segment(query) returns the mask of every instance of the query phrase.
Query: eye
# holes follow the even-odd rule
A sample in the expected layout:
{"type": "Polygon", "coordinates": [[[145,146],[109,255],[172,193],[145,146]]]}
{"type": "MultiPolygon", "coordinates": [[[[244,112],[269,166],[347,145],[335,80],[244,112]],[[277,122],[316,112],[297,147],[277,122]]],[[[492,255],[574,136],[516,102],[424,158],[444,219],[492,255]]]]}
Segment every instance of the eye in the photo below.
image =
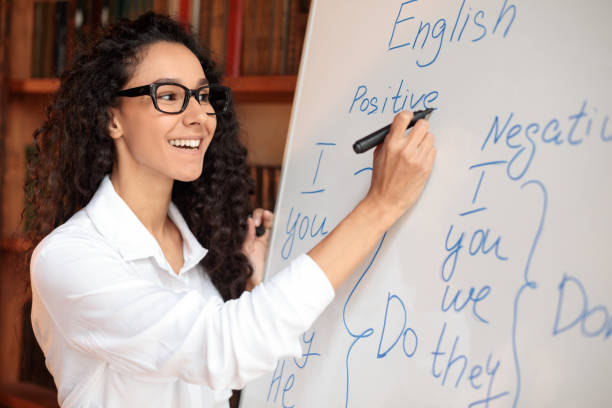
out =
{"type": "Polygon", "coordinates": [[[201,89],[199,93],[199,102],[201,103],[205,103],[209,101],[209,88],[203,88],[205,89],[201,89]]]}
{"type": "Polygon", "coordinates": [[[165,92],[167,93],[160,94],[158,95],[158,99],[161,99],[167,101],[173,101],[177,100],[177,96],[176,93],[170,92],[165,92]]]}

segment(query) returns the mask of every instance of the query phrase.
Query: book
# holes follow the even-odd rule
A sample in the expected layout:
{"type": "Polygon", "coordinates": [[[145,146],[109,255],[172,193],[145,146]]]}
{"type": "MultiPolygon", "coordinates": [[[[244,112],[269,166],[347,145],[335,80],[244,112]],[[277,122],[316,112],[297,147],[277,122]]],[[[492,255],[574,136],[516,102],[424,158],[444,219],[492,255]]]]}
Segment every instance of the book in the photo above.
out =
{"type": "MultiPolygon", "coordinates": [[[[81,48],[90,42],[93,36],[96,20],[100,20],[95,18],[94,13],[95,8],[94,7],[93,1],[83,0],[77,0],[76,8],[74,17],[75,21],[75,43],[77,48],[81,48]]],[[[93,0],[98,1],[100,0],[93,0]]]]}
{"type": "Polygon", "coordinates": [[[54,76],[60,76],[64,70],[67,60],[67,47],[68,25],[68,16],[70,7],[70,3],[67,1],[56,2],[55,25],[55,32],[54,61],[54,76]]]}
{"type": "Polygon", "coordinates": [[[273,173],[272,168],[266,166],[261,169],[262,171],[261,178],[259,181],[261,185],[262,196],[261,198],[260,207],[266,209],[270,209],[270,205],[273,198],[272,196],[273,194],[273,173]]]}
{"type": "Polygon", "coordinates": [[[213,58],[217,63],[218,69],[223,72],[225,65],[225,56],[227,31],[227,20],[229,8],[229,0],[211,0],[210,24],[209,45],[212,52],[213,58]]]}
{"type": "Polygon", "coordinates": [[[190,0],[179,0],[179,5],[177,17],[177,20],[181,26],[185,29],[187,29],[189,24],[191,20],[191,7],[190,0]]]}
{"type": "Polygon", "coordinates": [[[239,77],[241,70],[243,32],[243,0],[229,0],[226,35],[225,62],[225,75],[229,77],[239,77]]]}
{"type": "Polygon", "coordinates": [[[171,17],[176,19],[178,14],[179,8],[179,0],[168,0],[168,15],[171,17]]]}
{"type": "Polygon", "coordinates": [[[193,0],[191,4],[191,8],[190,12],[191,18],[190,23],[192,27],[193,33],[199,33],[200,14],[201,14],[200,10],[202,5],[200,0],[193,0]]]}
{"type": "Polygon", "coordinates": [[[45,10],[48,4],[44,2],[34,2],[34,9],[33,26],[34,30],[32,40],[32,49],[31,72],[31,77],[35,78],[42,77],[42,58],[43,36],[43,23],[45,10]]]}
{"type": "Polygon", "coordinates": [[[250,198],[251,209],[261,208],[273,211],[275,207],[278,191],[280,185],[281,167],[279,166],[261,165],[249,165],[249,171],[250,175],[253,180],[256,188],[250,198]]]}
{"type": "Polygon", "coordinates": [[[58,1],[54,2],[42,1],[38,1],[33,4],[34,11],[33,16],[32,50],[31,71],[31,77],[35,78],[52,77],[56,77],[60,75],[66,64],[67,54],[68,14],[70,3],[69,1],[58,1]]]}
{"type": "Polygon", "coordinates": [[[258,185],[258,181],[257,183],[258,178],[257,173],[258,173],[257,168],[256,166],[249,166],[249,170],[250,176],[254,183],[255,188],[250,197],[250,204],[252,209],[257,208],[258,202],[259,202],[258,185]]]}
{"type": "Polygon", "coordinates": [[[273,9],[274,1],[257,0],[256,23],[256,37],[255,52],[256,56],[255,61],[255,68],[252,74],[259,75],[265,75],[270,74],[270,58],[272,46],[273,16],[273,9]]]}
{"type": "Polygon", "coordinates": [[[299,67],[304,40],[309,10],[310,0],[290,0],[289,21],[288,46],[287,65],[287,74],[297,74],[299,67]]]}
{"type": "Polygon", "coordinates": [[[44,36],[42,56],[42,77],[50,77],[54,75],[54,64],[55,26],[55,15],[56,3],[48,3],[43,21],[43,28],[44,36]]]}
{"type": "Polygon", "coordinates": [[[270,49],[269,74],[276,75],[282,75],[286,73],[288,35],[289,23],[289,0],[274,0],[272,33],[271,36],[270,49]]]}
{"type": "Polygon", "coordinates": [[[250,75],[255,71],[256,43],[256,6],[257,0],[243,0],[243,11],[242,32],[243,36],[242,43],[241,75],[250,75]]]}

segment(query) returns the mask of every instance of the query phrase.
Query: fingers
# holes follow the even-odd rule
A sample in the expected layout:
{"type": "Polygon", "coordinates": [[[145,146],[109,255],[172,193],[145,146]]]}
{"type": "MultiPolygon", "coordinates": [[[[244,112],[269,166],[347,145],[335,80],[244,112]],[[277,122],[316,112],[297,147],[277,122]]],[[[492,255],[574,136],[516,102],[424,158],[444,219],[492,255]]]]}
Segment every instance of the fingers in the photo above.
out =
{"type": "Polygon", "coordinates": [[[420,195],[431,172],[436,153],[433,134],[429,132],[429,123],[425,120],[418,120],[410,130],[408,136],[403,135],[413,116],[410,112],[401,112],[395,117],[385,142],[374,150],[372,179],[368,196],[373,198],[375,203],[381,203],[382,207],[397,216],[402,214],[415,203],[420,195]]]}
{"type": "Polygon", "coordinates": [[[425,160],[426,164],[430,170],[432,168],[437,154],[437,150],[434,148],[432,148],[428,153],[428,154],[425,160]]]}
{"type": "Polygon", "coordinates": [[[396,148],[399,149],[406,147],[411,150],[416,150],[422,143],[429,128],[429,124],[427,120],[423,119],[418,120],[414,126],[411,129],[407,137],[403,136],[413,117],[413,113],[409,111],[402,111],[395,116],[388,135],[386,138],[385,143],[392,149],[396,148]]]}
{"type": "Polygon", "coordinates": [[[414,149],[418,149],[424,140],[429,128],[429,122],[423,119],[419,119],[416,123],[408,135],[408,144],[409,148],[414,149]]]}
{"type": "Polygon", "coordinates": [[[252,218],[255,227],[263,227],[267,233],[271,228],[273,224],[274,216],[272,212],[261,208],[258,208],[253,211],[252,218]]]}
{"type": "Polygon", "coordinates": [[[264,210],[262,216],[262,223],[264,227],[267,231],[268,230],[272,228],[274,218],[274,214],[270,211],[266,210],[264,210]]]}
{"type": "Polygon", "coordinates": [[[398,149],[406,143],[405,139],[404,134],[409,124],[413,117],[412,112],[406,111],[400,111],[394,118],[390,128],[389,133],[385,138],[385,144],[393,150],[398,149]]]}
{"type": "Polygon", "coordinates": [[[428,163],[429,167],[433,167],[434,160],[436,160],[436,156],[438,153],[436,149],[434,148],[430,150],[426,160],[427,160],[427,165],[428,163]]]}
{"type": "Polygon", "coordinates": [[[256,231],[255,223],[252,217],[248,217],[247,220],[247,230],[244,242],[245,242],[245,246],[246,245],[252,242],[255,238],[256,231]]]}
{"type": "Polygon", "coordinates": [[[427,131],[423,138],[421,143],[417,148],[417,157],[422,158],[426,158],[434,147],[434,135],[427,131]]]}
{"type": "Polygon", "coordinates": [[[262,223],[263,214],[264,210],[262,208],[258,208],[253,211],[252,216],[253,220],[255,224],[255,227],[259,227],[262,223]]]}

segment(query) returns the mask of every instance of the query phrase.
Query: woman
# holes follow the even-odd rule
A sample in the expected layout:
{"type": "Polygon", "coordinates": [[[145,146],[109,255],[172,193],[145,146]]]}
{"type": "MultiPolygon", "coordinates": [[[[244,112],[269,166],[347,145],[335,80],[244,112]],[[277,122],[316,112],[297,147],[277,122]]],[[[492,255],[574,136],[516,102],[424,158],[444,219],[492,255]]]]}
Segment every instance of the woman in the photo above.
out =
{"type": "Polygon", "coordinates": [[[47,112],[47,121],[34,133],[39,157],[30,170],[28,202],[36,214],[28,229],[34,246],[30,266],[33,329],[58,389],[58,401],[64,407],[183,407],[226,406],[232,388],[240,388],[259,375],[272,371],[278,357],[301,354],[299,337],[331,301],[335,291],[365,257],[384,233],[418,198],[431,171],[436,154],[426,121],[421,121],[404,137],[411,113],[398,113],[386,142],[375,150],[371,190],[352,212],[309,253],[300,255],[271,279],[260,284],[273,216],[259,208],[249,216],[248,197],[252,185],[245,167],[246,151],[237,138],[238,127],[229,98],[209,55],[172,19],[149,12],[134,21],[122,21],[105,31],[101,38],[76,56],[71,69],[62,74],[60,87],[47,112]],[[264,225],[266,233],[258,238],[254,227],[264,225]]]}

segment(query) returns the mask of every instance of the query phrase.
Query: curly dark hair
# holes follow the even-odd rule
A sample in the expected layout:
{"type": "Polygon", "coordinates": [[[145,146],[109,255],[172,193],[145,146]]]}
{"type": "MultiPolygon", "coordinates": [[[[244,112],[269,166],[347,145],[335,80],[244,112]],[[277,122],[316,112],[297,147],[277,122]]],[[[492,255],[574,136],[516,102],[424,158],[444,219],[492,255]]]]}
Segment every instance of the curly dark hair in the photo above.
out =
{"type": "MultiPolygon", "coordinates": [[[[97,38],[76,51],[72,65],[61,74],[59,89],[45,110],[45,122],[34,132],[35,160],[29,162],[25,187],[26,205],[32,215],[26,227],[26,235],[32,245],[25,251],[28,264],[35,246],[56,227],[64,223],[77,211],[87,205],[105,175],[111,171],[116,152],[108,130],[110,118],[109,108],[118,106],[119,102],[114,96],[129,80],[147,47],[161,41],[183,44],[197,57],[210,83],[219,83],[221,78],[209,50],[199,46],[190,26],[183,28],[171,17],[150,11],[133,20],[124,19],[102,30],[97,38]]],[[[197,180],[190,182],[174,181],[172,199],[183,215],[191,231],[208,251],[201,263],[224,299],[236,298],[244,291],[246,283],[254,270],[241,250],[246,231],[246,220],[250,212],[249,195],[253,190],[253,183],[246,165],[246,149],[238,139],[238,124],[232,105],[227,113],[218,116],[215,134],[205,154],[202,174],[197,180]]]]}

